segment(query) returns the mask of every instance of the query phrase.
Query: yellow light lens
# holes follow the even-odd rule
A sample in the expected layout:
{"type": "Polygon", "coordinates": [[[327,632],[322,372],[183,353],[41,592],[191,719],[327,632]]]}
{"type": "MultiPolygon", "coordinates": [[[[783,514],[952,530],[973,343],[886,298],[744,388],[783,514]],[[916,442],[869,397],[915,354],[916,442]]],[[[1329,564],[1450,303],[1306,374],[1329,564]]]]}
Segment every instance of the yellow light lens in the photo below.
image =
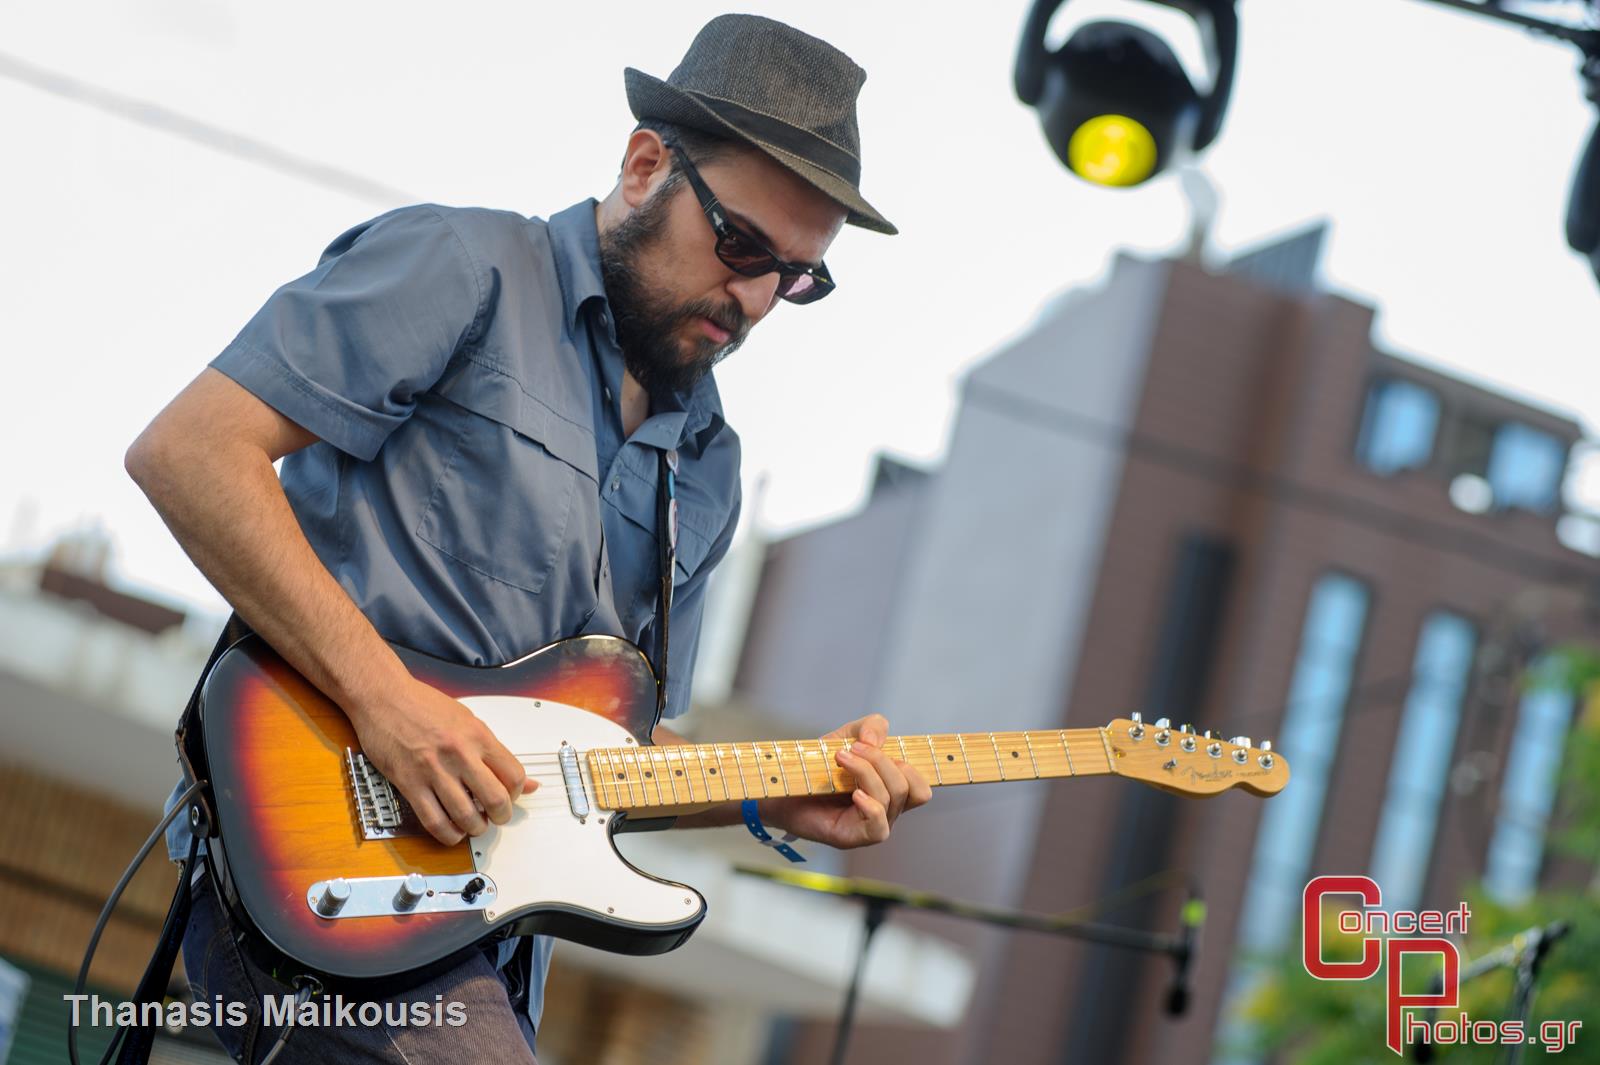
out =
{"type": "Polygon", "coordinates": [[[1107,114],[1094,117],[1083,123],[1071,136],[1068,147],[1069,163],[1074,172],[1084,179],[1101,185],[1123,187],[1136,185],[1148,178],[1154,170],[1157,158],[1156,142],[1150,132],[1138,122],[1126,116],[1107,114]]]}

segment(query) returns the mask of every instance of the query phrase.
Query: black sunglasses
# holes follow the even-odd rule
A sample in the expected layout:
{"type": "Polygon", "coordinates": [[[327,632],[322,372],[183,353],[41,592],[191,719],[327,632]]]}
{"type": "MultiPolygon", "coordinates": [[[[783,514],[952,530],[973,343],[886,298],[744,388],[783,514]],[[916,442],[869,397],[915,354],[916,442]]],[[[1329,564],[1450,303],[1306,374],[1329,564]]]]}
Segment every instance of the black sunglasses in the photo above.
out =
{"type": "Polygon", "coordinates": [[[820,299],[835,289],[835,284],[823,262],[813,266],[789,263],[778,256],[760,240],[729,220],[720,202],[707,186],[685,152],[677,144],[662,142],[676,153],[686,176],[716,237],[715,253],[727,267],[742,276],[759,277],[775,272],[780,275],[776,295],[792,303],[806,304],[820,299]]]}

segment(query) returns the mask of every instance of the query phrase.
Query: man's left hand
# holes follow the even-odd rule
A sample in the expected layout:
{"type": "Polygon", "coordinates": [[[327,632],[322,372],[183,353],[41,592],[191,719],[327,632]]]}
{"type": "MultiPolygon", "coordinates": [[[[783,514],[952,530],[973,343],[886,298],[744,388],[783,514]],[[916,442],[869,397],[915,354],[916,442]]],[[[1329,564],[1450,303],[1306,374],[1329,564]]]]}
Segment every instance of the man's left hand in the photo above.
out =
{"type": "Polygon", "coordinates": [[[872,714],[849,723],[821,738],[851,740],[848,750],[841,747],[833,757],[854,779],[854,789],[848,794],[761,800],[760,808],[763,821],[801,837],[845,850],[883,842],[901,813],[929,802],[932,789],[914,766],[894,759],[882,749],[888,735],[888,723],[884,715],[872,714]]]}

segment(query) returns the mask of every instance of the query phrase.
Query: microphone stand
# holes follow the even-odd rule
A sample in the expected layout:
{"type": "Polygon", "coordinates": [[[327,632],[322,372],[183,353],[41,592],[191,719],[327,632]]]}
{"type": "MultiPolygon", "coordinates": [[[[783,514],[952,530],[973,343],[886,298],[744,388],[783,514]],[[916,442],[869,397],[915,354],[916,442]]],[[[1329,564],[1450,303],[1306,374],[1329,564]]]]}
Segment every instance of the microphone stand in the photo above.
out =
{"type": "Polygon", "coordinates": [[[1182,1015],[1189,1001],[1187,974],[1195,948],[1198,929],[1205,916],[1205,905],[1192,885],[1182,911],[1183,928],[1176,936],[1055,916],[981,905],[957,900],[880,881],[741,864],[734,871],[807,890],[861,900],[864,905],[863,934],[858,947],[852,977],[843,1004],[830,1061],[831,1065],[842,1065],[853,1026],[866,957],[874,935],[896,905],[1018,930],[1041,932],[1122,948],[1172,956],[1176,968],[1165,1006],[1169,1015],[1182,1015]]]}
{"type": "MultiPolygon", "coordinates": [[[[1525,1035],[1539,969],[1552,946],[1570,930],[1570,924],[1562,919],[1543,926],[1534,926],[1512,937],[1510,941],[1461,969],[1458,978],[1458,987],[1486,973],[1505,967],[1514,967],[1513,1009],[1525,1035]]],[[[1413,1046],[1413,1061],[1425,1063],[1433,1060],[1432,1044],[1420,1038],[1413,1046]]],[[[1507,1065],[1520,1065],[1526,1040],[1508,1044],[1506,1050],[1507,1065]]],[[[1443,990],[1441,981],[1434,981],[1432,994],[1440,994],[1443,990]]],[[[1437,1009],[1429,1007],[1428,1014],[1430,1021],[1437,1015],[1437,1009]]]]}

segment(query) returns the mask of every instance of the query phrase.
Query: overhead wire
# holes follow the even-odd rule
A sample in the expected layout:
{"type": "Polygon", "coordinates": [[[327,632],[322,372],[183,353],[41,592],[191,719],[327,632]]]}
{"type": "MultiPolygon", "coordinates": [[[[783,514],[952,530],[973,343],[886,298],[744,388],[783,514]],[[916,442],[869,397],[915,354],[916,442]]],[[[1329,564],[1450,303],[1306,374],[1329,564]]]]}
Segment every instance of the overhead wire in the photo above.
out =
{"type": "Polygon", "coordinates": [[[0,76],[129,122],[178,137],[251,164],[330,191],[388,207],[417,202],[422,199],[406,191],[337,166],[295,153],[263,140],[91,82],[31,63],[0,51],[0,76]]]}

